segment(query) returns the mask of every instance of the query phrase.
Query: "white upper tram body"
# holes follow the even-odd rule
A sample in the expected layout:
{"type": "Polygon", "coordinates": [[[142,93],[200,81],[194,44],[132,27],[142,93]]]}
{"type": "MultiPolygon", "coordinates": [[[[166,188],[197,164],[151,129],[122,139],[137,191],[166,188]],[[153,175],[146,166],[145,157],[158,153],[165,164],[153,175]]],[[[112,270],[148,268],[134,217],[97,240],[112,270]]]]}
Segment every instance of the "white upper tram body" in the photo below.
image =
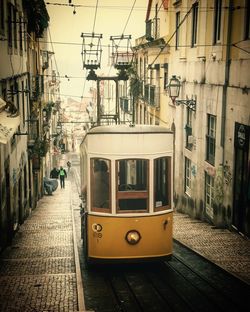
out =
{"type": "MultiPolygon", "coordinates": [[[[121,215],[121,212],[117,206],[117,191],[119,183],[118,170],[116,161],[121,160],[133,160],[140,159],[147,160],[147,175],[145,183],[147,183],[148,201],[147,210],[141,209],[140,215],[146,214],[161,213],[163,209],[157,209],[158,207],[164,207],[169,211],[173,209],[173,155],[173,136],[172,132],[164,127],[156,126],[150,126],[138,125],[134,126],[120,125],[116,126],[99,126],[91,129],[86,135],[81,145],[81,180],[82,190],[87,191],[87,194],[91,194],[93,185],[91,173],[91,159],[103,159],[109,162],[110,184],[110,202],[109,209],[103,209],[103,214],[121,215]],[[154,160],[166,156],[171,165],[165,169],[171,171],[168,173],[169,181],[167,181],[168,193],[168,205],[161,206],[161,202],[155,199],[154,192],[155,183],[154,179],[155,175],[154,160]]],[[[101,211],[95,211],[92,200],[92,196],[87,196],[86,203],[88,213],[95,214],[100,214],[101,211]]],[[[131,168],[131,176],[128,184],[133,184],[132,175],[133,168],[131,168]]],[[[132,211],[126,211],[126,216],[136,214],[132,211]]],[[[132,162],[126,166],[133,166],[132,162]]]]}

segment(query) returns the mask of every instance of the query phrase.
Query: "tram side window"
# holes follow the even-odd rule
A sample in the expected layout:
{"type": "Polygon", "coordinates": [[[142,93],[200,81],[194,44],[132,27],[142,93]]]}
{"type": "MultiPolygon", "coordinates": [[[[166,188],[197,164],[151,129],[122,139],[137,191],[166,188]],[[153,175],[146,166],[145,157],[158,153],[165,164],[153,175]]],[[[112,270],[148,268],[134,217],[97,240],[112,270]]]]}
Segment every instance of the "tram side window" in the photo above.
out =
{"type": "Polygon", "coordinates": [[[125,159],[117,161],[117,201],[118,211],[123,212],[140,211],[144,212],[148,210],[148,160],[142,159],[125,159]]]}
{"type": "Polygon", "coordinates": [[[81,172],[81,186],[82,184],[81,194],[84,199],[86,199],[87,189],[87,163],[86,154],[80,154],[80,160],[81,164],[80,168],[81,172]]]}
{"type": "Polygon", "coordinates": [[[92,210],[103,211],[110,211],[110,201],[110,169],[111,165],[109,160],[98,158],[92,158],[90,163],[91,167],[91,194],[92,210]]]}
{"type": "Polygon", "coordinates": [[[163,157],[154,160],[154,203],[155,211],[167,209],[171,209],[171,170],[170,172],[171,165],[170,167],[171,162],[170,157],[163,157]]]}

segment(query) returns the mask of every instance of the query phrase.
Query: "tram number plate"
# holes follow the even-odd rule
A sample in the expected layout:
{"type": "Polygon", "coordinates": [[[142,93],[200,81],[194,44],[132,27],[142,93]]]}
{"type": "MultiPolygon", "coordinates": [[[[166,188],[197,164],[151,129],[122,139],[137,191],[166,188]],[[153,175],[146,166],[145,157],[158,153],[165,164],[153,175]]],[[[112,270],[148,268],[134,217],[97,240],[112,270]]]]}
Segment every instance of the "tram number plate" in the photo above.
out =
{"type": "Polygon", "coordinates": [[[102,233],[94,232],[93,235],[93,237],[98,238],[102,238],[102,233]]]}

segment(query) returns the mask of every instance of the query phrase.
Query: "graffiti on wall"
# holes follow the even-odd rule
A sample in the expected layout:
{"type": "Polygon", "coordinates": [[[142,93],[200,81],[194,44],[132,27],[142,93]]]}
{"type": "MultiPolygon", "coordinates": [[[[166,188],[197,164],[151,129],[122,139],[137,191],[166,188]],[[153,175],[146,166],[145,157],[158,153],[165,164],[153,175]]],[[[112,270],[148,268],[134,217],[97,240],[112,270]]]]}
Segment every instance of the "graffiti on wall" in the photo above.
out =
{"type": "Polygon", "coordinates": [[[224,175],[224,178],[226,185],[230,185],[232,181],[232,174],[231,169],[229,165],[224,165],[224,173],[223,171],[224,175]]]}
{"type": "Polygon", "coordinates": [[[224,186],[223,175],[224,177],[223,171],[223,167],[221,166],[220,165],[216,171],[215,183],[214,188],[214,199],[215,203],[220,204],[223,202],[224,194],[224,189],[223,184],[224,186]]]}

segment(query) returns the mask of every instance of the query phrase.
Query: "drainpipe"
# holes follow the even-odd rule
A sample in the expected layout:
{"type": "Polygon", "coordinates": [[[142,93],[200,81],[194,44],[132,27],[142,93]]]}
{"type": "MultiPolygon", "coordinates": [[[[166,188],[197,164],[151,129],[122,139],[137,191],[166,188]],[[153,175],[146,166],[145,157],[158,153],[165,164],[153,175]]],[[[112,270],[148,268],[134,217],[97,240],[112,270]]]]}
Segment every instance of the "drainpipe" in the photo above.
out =
{"type": "Polygon", "coordinates": [[[232,22],[233,4],[233,0],[230,0],[229,2],[227,30],[227,43],[226,47],[225,72],[225,81],[223,87],[222,103],[221,132],[221,146],[223,150],[222,153],[222,165],[224,165],[225,157],[225,138],[226,118],[227,97],[227,91],[229,83],[230,67],[231,61],[230,57],[231,47],[232,27],[232,22]]]}

